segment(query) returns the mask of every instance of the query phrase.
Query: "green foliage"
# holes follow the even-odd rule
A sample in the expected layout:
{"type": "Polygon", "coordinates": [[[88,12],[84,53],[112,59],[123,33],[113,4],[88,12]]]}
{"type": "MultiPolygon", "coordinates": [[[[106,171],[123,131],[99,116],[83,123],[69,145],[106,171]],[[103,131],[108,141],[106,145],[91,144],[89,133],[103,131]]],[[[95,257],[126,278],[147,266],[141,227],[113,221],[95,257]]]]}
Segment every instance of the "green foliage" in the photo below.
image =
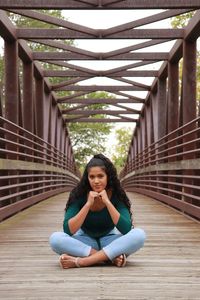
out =
{"type": "Polygon", "coordinates": [[[132,129],[128,127],[128,128],[123,127],[121,128],[116,130],[115,133],[117,141],[117,143],[115,147],[115,152],[113,155],[112,159],[119,173],[122,168],[123,168],[126,161],[127,155],[129,148],[133,132],[133,130],[132,129]]]}
{"type": "Polygon", "coordinates": [[[187,26],[188,21],[191,19],[195,12],[191,11],[193,12],[190,12],[177,16],[173,18],[172,19],[171,24],[173,28],[182,28],[186,26],[187,26]]]}

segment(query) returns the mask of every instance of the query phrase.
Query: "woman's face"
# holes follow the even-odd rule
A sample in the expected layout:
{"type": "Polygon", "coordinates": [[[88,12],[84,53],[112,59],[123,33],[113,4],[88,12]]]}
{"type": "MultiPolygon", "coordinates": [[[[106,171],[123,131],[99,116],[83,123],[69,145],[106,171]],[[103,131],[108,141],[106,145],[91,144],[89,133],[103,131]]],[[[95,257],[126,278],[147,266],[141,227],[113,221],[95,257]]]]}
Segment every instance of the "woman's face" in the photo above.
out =
{"type": "Polygon", "coordinates": [[[92,190],[99,193],[105,189],[106,189],[107,183],[107,175],[105,171],[100,167],[91,167],[88,171],[88,179],[92,190]]]}

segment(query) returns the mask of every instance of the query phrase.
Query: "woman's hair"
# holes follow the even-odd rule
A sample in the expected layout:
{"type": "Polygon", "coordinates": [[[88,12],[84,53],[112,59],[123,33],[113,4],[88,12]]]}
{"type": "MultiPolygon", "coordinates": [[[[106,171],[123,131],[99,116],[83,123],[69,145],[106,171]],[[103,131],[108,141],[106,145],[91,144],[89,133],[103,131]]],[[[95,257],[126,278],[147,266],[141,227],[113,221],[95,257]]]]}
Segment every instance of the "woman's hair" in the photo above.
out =
{"type": "Polygon", "coordinates": [[[88,163],[85,168],[83,175],[80,181],[74,189],[70,193],[68,201],[66,205],[66,209],[67,209],[69,205],[82,197],[86,197],[89,192],[90,190],[91,192],[91,187],[88,178],[88,172],[91,167],[99,167],[103,169],[107,175],[107,185],[106,189],[110,189],[113,193],[117,195],[118,200],[119,200],[125,204],[131,213],[130,208],[131,206],[130,201],[127,196],[124,190],[121,186],[120,182],[118,178],[116,169],[112,162],[106,157],[102,154],[98,154],[93,156],[93,157],[88,163]]]}

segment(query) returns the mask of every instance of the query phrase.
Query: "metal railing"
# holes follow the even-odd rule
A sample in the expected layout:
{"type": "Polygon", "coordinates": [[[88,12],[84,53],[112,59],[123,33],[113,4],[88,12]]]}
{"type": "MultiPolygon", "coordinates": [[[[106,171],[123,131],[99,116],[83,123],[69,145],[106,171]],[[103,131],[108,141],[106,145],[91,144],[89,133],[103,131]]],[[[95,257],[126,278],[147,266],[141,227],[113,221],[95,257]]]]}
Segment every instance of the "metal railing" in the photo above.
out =
{"type": "Polygon", "coordinates": [[[48,197],[65,191],[69,191],[78,181],[80,177],[79,171],[73,161],[69,159],[66,155],[47,142],[37,136],[17,125],[9,121],[4,118],[0,117],[0,220],[5,218],[31,205],[48,197]]]}
{"type": "Polygon", "coordinates": [[[134,158],[128,161],[125,167],[120,174],[121,181],[124,187],[128,191],[133,191],[148,195],[170,205],[186,214],[198,219],[200,219],[200,125],[200,119],[199,117],[171,132],[146,148],[134,158]]]}

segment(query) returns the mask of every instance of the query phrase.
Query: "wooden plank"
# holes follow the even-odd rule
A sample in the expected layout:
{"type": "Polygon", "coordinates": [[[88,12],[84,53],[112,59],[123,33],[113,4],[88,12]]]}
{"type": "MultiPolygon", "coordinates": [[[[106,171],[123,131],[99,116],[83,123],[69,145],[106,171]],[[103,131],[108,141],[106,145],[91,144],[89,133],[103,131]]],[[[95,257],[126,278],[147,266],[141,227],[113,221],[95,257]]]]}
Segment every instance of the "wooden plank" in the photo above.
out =
{"type": "Polygon", "coordinates": [[[58,256],[51,251],[48,242],[48,238],[52,232],[62,230],[62,225],[64,209],[68,194],[64,193],[57,196],[52,197],[8,219],[0,224],[0,293],[2,299],[48,299],[79,299],[83,300],[106,299],[113,300],[132,299],[136,300],[147,299],[160,299],[164,300],[173,299],[199,299],[200,289],[199,277],[200,271],[200,228],[199,223],[186,217],[174,210],[146,196],[134,193],[127,193],[133,202],[135,226],[143,228],[146,232],[148,237],[144,248],[129,257],[126,268],[119,269],[113,266],[97,266],[89,268],[61,270],[58,263],[58,256]]]}

